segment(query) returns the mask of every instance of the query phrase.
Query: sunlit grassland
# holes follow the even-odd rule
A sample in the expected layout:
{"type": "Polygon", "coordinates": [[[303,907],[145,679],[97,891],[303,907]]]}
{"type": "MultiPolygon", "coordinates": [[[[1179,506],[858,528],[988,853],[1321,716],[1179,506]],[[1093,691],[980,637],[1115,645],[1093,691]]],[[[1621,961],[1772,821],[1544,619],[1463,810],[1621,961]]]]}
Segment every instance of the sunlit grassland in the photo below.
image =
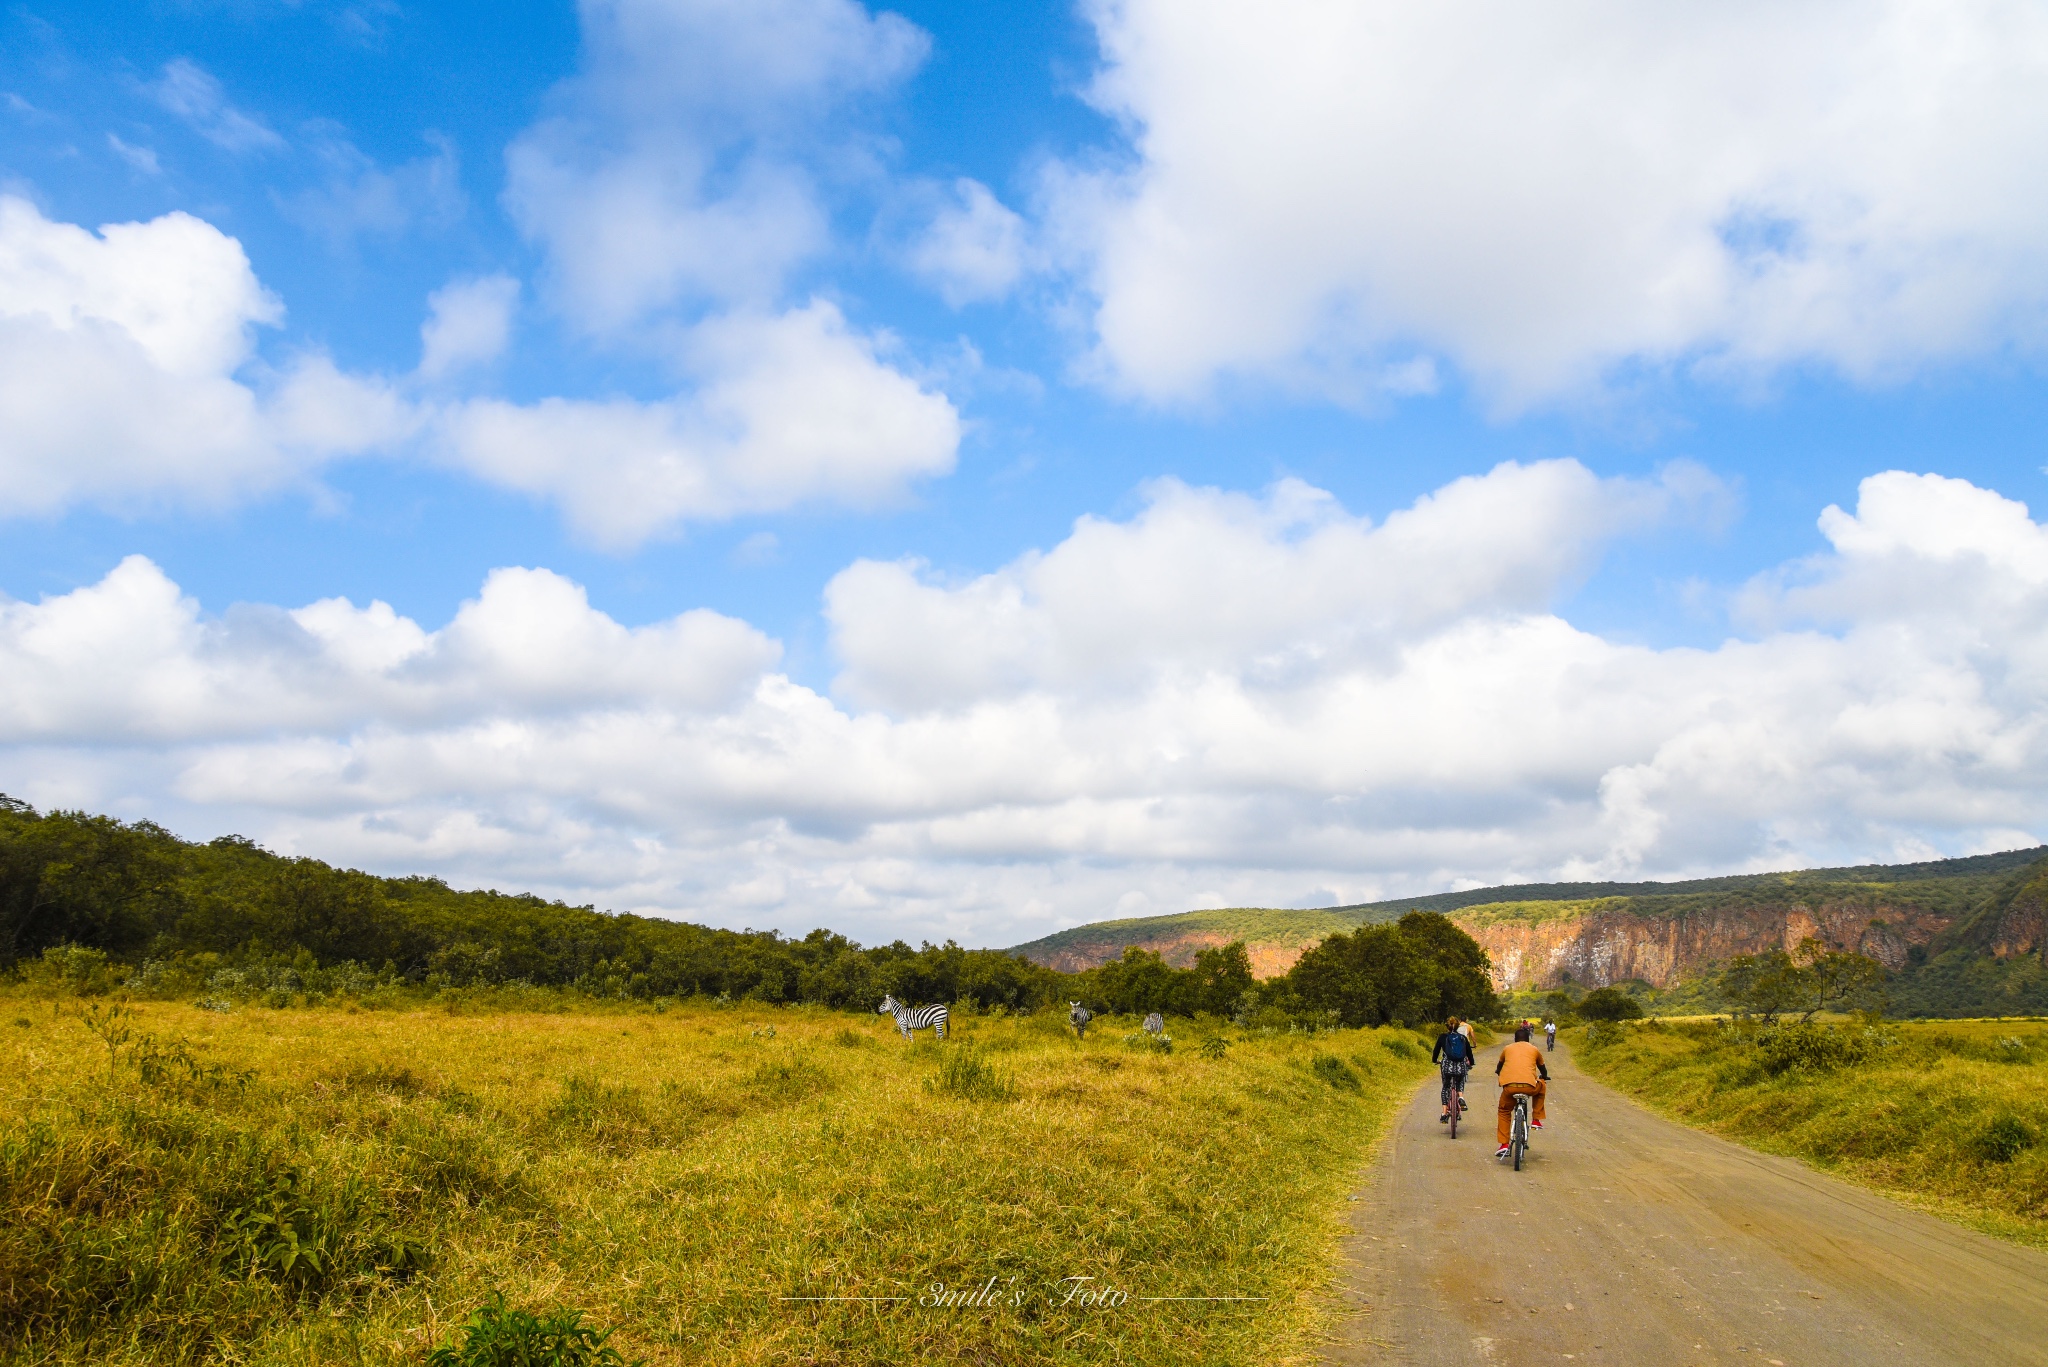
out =
{"type": "Polygon", "coordinates": [[[1059,1018],[956,1018],[952,1041],[904,1044],[888,1021],[812,1010],[684,1005],[662,1012],[479,1015],[251,1008],[224,1015],[167,1003],[132,1003],[111,1048],[79,1019],[85,1002],[0,998],[0,1359],[27,1362],[415,1362],[493,1291],[534,1310],[570,1305],[618,1331],[613,1344],[648,1363],[1282,1363],[1304,1357],[1324,1325],[1344,1203],[1389,1112],[1429,1068],[1413,1035],[1393,1030],[1248,1037],[1232,1028],[1222,1057],[1207,1056],[1192,1025],[1170,1055],[1129,1037],[1134,1023],[1100,1019],[1081,1043],[1059,1018]],[[921,1305],[935,1287],[983,1291],[974,1304],[921,1305]],[[1077,1285],[1118,1304],[1060,1304],[1077,1285]],[[793,1301],[798,1296],[910,1297],[901,1301],[793,1301]],[[1225,1302],[1144,1297],[1266,1297],[1225,1302]]]}
{"type": "Polygon", "coordinates": [[[2048,1022],[2007,1020],[1922,1023],[1849,1021],[1776,1031],[1711,1022],[1650,1022],[1566,1032],[1582,1068],[1673,1117],[1766,1151],[1793,1156],[1841,1176],[2003,1237],[2048,1247],[2048,1022]]]}

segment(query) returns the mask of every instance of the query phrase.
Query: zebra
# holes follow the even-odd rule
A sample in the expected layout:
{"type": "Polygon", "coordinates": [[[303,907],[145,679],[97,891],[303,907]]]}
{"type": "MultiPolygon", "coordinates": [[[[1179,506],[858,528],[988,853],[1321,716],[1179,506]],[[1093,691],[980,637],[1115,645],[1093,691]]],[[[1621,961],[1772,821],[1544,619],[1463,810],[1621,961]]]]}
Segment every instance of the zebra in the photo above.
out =
{"type": "Polygon", "coordinates": [[[1084,1007],[1077,1001],[1070,1001],[1069,1019],[1077,1034],[1077,1038],[1085,1038],[1085,1030],[1093,1014],[1084,1007]]]}
{"type": "Polygon", "coordinates": [[[1165,1028],[1165,1023],[1162,1014],[1156,1011],[1145,1016],[1143,1023],[1143,1029],[1149,1034],[1156,1038],[1163,1035],[1165,1028]]]}
{"type": "Polygon", "coordinates": [[[878,1014],[892,1015],[905,1038],[912,1039],[914,1030],[930,1027],[935,1029],[936,1036],[942,1040],[947,1036],[949,1015],[948,1010],[943,1004],[914,1008],[898,1002],[891,995],[886,995],[878,1010],[878,1014]]]}

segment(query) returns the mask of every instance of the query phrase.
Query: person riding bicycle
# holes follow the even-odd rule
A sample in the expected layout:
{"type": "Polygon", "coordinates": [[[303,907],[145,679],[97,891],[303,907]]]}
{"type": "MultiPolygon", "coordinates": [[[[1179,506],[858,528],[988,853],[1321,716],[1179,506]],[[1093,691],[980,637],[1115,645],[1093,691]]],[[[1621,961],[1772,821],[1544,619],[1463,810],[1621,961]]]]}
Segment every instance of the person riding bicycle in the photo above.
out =
{"type": "Polygon", "coordinates": [[[1532,1029],[1525,1023],[1516,1028],[1514,1042],[1504,1047],[1495,1069],[1501,1090],[1497,1110],[1497,1158],[1505,1159],[1510,1153],[1509,1143],[1515,1097],[1526,1094],[1533,1096],[1532,1128],[1543,1128],[1549,1075],[1541,1053],[1531,1041],[1532,1029]]]}
{"type": "Polygon", "coordinates": [[[1558,1026],[1553,1019],[1546,1022],[1544,1029],[1546,1037],[1546,1051],[1554,1051],[1558,1026]]]}
{"type": "Polygon", "coordinates": [[[1439,1123],[1449,1123],[1453,1100],[1463,1109],[1462,1093],[1466,1076],[1472,1065],[1474,1057],[1469,1039],[1461,1030],[1459,1017],[1453,1016],[1448,1019],[1446,1030],[1438,1039],[1432,1052],[1432,1062],[1439,1062],[1442,1082],[1441,1091],[1442,1113],[1439,1123]]]}

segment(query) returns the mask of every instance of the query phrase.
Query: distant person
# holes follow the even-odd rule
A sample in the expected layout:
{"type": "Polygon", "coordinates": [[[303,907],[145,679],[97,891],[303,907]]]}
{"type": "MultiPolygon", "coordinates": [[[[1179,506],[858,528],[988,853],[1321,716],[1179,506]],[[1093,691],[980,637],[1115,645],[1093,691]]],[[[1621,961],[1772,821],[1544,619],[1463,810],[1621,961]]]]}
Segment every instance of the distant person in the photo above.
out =
{"type": "Polygon", "coordinates": [[[1554,1051],[1558,1026],[1553,1020],[1546,1022],[1544,1028],[1546,1036],[1546,1051],[1554,1051]]]}
{"type": "Polygon", "coordinates": [[[1510,1153],[1509,1144],[1515,1096],[1525,1094],[1533,1094],[1532,1128],[1542,1129],[1545,1114],[1548,1075],[1542,1054],[1531,1041],[1532,1030],[1525,1021],[1515,1029],[1515,1040],[1503,1049],[1496,1068],[1500,1091],[1497,1113],[1497,1158],[1505,1159],[1510,1153]]]}
{"type": "Polygon", "coordinates": [[[1474,1028],[1469,1020],[1459,1021],[1458,1029],[1468,1043],[1472,1043],[1474,1039],[1474,1028]]]}
{"type": "Polygon", "coordinates": [[[1463,1031],[1458,1017],[1451,1016],[1444,1032],[1438,1039],[1432,1053],[1432,1060],[1440,1065],[1442,1112],[1439,1123],[1449,1123],[1454,1100],[1462,1112],[1466,1107],[1462,1095],[1466,1078],[1474,1059],[1472,1044],[1463,1031]]]}

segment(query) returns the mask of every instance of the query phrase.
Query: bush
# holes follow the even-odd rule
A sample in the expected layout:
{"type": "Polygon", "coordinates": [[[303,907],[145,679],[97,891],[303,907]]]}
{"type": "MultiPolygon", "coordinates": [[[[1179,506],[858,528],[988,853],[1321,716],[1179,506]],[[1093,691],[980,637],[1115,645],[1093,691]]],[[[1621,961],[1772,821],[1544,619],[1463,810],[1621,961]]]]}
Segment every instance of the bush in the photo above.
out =
{"type": "Polygon", "coordinates": [[[1016,1099],[1017,1091],[1012,1078],[989,1060],[984,1050],[973,1046],[963,1046],[943,1054],[937,1073],[925,1082],[926,1091],[951,1095],[970,1100],[1005,1102],[1016,1099]]]}
{"type": "Polygon", "coordinates": [[[474,1311],[464,1323],[459,1342],[435,1349],[427,1358],[428,1367],[626,1367],[626,1360],[606,1343],[613,1330],[599,1330],[583,1325],[581,1311],[562,1309],[543,1319],[523,1310],[507,1309],[501,1296],[494,1296],[492,1301],[474,1311]]]}
{"type": "Polygon", "coordinates": [[[1229,1043],[1222,1035],[1209,1035],[1202,1039],[1198,1047],[1199,1054],[1205,1059],[1218,1060],[1226,1057],[1229,1043]]]}
{"type": "Polygon", "coordinates": [[[1605,1022],[1639,1019],[1644,1013],[1640,1003],[1626,993],[1612,987],[1603,987],[1587,995],[1578,1005],[1577,1010],[1580,1017],[1588,1021],[1605,1022]]]}
{"type": "Polygon", "coordinates": [[[1972,1146],[1978,1157],[1988,1162],[2010,1163],[2035,1144],[2038,1137],[2032,1127],[2015,1115],[2000,1115],[1989,1122],[1975,1135],[1972,1146]]]}
{"type": "Polygon", "coordinates": [[[1760,1032],[1755,1043],[1759,1062],[1767,1073],[1774,1076],[1790,1071],[1825,1072],[1865,1062],[1875,1050],[1868,1032],[1856,1033],[1809,1025],[1792,1025],[1760,1032]]]}
{"type": "Polygon", "coordinates": [[[1317,1055],[1310,1064],[1310,1071],[1337,1089],[1359,1093],[1363,1091],[1362,1081],[1356,1072],[1341,1060],[1332,1055],[1317,1055]]]}

